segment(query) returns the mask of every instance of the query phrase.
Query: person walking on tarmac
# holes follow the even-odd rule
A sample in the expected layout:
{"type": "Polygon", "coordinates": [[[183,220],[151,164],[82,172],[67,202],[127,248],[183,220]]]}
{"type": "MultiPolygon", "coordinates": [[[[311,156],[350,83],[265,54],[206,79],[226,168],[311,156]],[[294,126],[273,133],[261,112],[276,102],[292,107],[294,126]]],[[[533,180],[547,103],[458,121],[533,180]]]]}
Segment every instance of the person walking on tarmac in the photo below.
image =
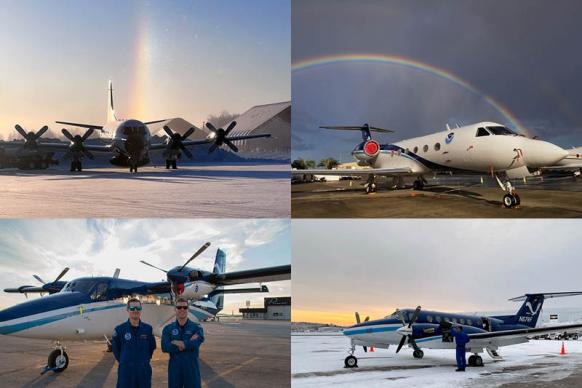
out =
{"type": "Polygon", "coordinates": [[[461,371],[464,372],[466,367],[466,345],[470,340],[469,336],[463,331],[463,327],[459,325],[457,328],[452,330],[452,335],[454,336],[456,344],[456,355],[457,367],[456,371],[459,372],[461,371]]]}
{"type": "Polygon", "coordinates": [[[152,370],[150,365],[150,361],[156,346],[156,342],[153,335],[152,326],[141,321],[141,314],[142,306],[140,300],[132,297],[127,303],[127,309],[129,318],[126,322],[119,325],[114,329],[112,337],[112,350],[115,357],[119,364],[118,369],[118,373],[117,388],[150,388],[151,384],[152,370]]]}
{"type": "Polygon", "coordinates": [[[169,388],[201,388],[201,377],[198,359],[200,346],[204,341],[204,333],[202,327],[197,323],[193,322],[188,319],[188,309],[189,305],[187,300],[181,297],[176,299],[175,306],[176,320],[164,327],[161,341],[162,351],[170,354],[168,373],[168,382],[169,388]]]}

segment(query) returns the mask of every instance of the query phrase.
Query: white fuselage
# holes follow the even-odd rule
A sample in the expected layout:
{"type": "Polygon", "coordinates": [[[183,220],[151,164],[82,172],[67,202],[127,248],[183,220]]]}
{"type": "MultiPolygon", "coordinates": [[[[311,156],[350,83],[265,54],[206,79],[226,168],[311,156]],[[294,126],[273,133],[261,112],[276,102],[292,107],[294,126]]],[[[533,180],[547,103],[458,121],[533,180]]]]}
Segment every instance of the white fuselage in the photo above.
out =
{"type": "Polygon", "coordinates": [[[513,134],[496,134],[484,128],[493,127],[503,127],[499,124],[488,122],[483,122],[449,130],[424,136],[413,138],[382,146],[380,151],[375,158],[369,158],[362,149],[355,149],[352,154],[355,158],[375,168],[408,168],[415,174],[420,175],[436,171],[460,171],[478,173],[504,172],[517,169],[530,168],[534,169],[554,165],[566,157],[568,152],[551,143],[513,134]]]}

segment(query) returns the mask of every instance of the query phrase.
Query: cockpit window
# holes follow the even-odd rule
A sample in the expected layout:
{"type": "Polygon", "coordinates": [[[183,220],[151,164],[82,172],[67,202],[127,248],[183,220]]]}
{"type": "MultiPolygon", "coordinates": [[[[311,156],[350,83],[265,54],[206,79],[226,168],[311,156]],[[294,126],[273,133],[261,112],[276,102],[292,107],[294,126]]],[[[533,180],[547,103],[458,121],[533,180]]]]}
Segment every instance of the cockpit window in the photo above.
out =
{"type": "Polygon", "coordinates": [[[489,127],[486,128],[493,134],[496,135],[517,135],[513,132],[509,129],[509,128],[501,126],[491,126],[489,127]]]}
{"type": "Polygon", "coordinates": [[[106,300],[107,294],[108,284],[105,282],[103,282],[96,285],[93,289],[91,293],[91,299],[95,301],[99,301],[106,300]]]}
{"type": "Polygon", "coordinates": [[[65,285],[62,290],[64,292],[80,292],[85,294],[89,294],[97,282],[95,280],[87,279],[77,280],[71,281],[65,285]]]}
{"type": "Polygon", "coordinates": [[[488,131],[485,128],[481,127],[477,129],[476,137],[487,136],[489,136],[490,135],[488,131]]]}

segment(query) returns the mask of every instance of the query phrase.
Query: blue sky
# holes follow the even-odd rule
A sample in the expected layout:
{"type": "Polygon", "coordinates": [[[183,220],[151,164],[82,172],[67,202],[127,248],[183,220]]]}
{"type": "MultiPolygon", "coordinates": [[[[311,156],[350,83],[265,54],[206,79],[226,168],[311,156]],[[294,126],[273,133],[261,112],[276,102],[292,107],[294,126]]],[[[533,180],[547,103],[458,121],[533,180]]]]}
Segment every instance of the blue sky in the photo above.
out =
{"type": "Polygon", "coordinates": [[[107,80],[114,81],[116,109],[119,117],[147,120],[180,117],[198,125],[210,115],[225,111],[241,113],[253,105],[290,100],[290,0],[224,1],[57,1],[20,1],[2,0],[0,17],[0,45],[3,59],[0,63],[0,135],[11,134],[16,123],[35,129],[47,124],[57,130],[54,120],[68,120],[102,124],[105,119],[107,80]]]}
{"type": "MultiPolygon", "coordinates": [[[[159,281],[165,279],[165,274],[138,262],[143,259],[161,268],[168,269],[184,263],[206,241],[211,242],[211,246],[188,266],[212,271],[217,247],[223,249],[227,255],[226,270],[231,271],[287,264],[291,263],[289,220],[173,220],[167,219],[145,220],[7,220],[0,222],[0,289],[25,285],[39,285],[32,275],[36,274],[46,281],[53,280],[66,266],[71,267],[64,280],[87,276],[111,276],[117,267],[121,269],[120,277],[146,281],[159,281]]],[[[238,311],[246,300],[251,300],[252,305],[262,306],[264,296],[290,296],[290,281],[269,283],[271,294],[226,295],[224,312],[238,311]]],[[[2,293],[0,295],[0,307],[5,307],[25,300],[23,295],[2,293]]]]}

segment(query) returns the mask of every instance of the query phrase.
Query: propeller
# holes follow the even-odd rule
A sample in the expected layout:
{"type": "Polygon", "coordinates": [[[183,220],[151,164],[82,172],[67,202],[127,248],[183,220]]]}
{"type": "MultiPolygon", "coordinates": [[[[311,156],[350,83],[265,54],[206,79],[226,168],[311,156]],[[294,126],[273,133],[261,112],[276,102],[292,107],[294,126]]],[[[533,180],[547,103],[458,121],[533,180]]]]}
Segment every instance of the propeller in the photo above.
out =
{"type": "MultiPolygon", "coordinates": [[[[58,281],[68,272],[70,268],[69,267],[65,267],[52,283],[54,283],[58,281]]],[[[46,282],[42,280],[39,276],[35,274],[35,275],[32,276],[41,283],[43,284],[47,284],[46,282]]]]}
{"type": "Polygon", "coordinates": [[[190,259],[187,260],[184,264],[179,270],[180,271],[181,271],[193,260],[202,253],[210,246],[210,242],[207,242],[195,252],[190,259]]]}
{"type": "Polygon", "coordinates": [[[181,150],[189,159],[193,159],[193,153],[185,147],[183,143],[188,137],[194,133],[195,129],[194,127],[189,128],[183,135],[172,131],[166,124],[163,128],[166,133],[169,137],[167,149],[164,152],[164,157],[167,157],[172,151],[175,152],[181,150]]]}
{"type": "Polygon", "coordinates": [[[418,306],[415,310],[407,326],[402,312],[398,310],[397,312],[404,326],[396,331],[403,336],[397,348],[396,353],[400,351],[404,344],[407,338],[409,344],[416,350],[418,348],[412,334],[412,326],[417,320],[421,310],[421,306],[418,306]]]}
{"type": "Polygon", "coordinates": [[[93,154],[86,149],[83,143],[91,136],[95,129],[89,128],[83,136],[79,135],[72,135],[67,129],[63,128],[61,131],[66,138],[71,141],[68,152],[64,156],[64,158],[71,158],[75,161],[79,161],[83,155],[90,159],[94,158],[93,154]]]}
{"type": "Polygon", "coordinates": [[[15,126],[16,131],[25,139],[25,145],[31,147],[37,147],[37,142],[45,132],[49,129],[46,125],[41,128],[36,132],[32,131],[26,132],[26,130],[17,123],[15,126]]]}
{"type": "Polygon", "coordinates": [[[206,123],[206,127],[214,134],[214,142],[209,149],[209,153],[213,152],[219,147],[225,144],[234,152],[238,152],[238,149],[232,142],[228,137],[229,134],[237,124],[236,121],[232,121],[226,129],[220,128],[216,128],[209,122],[206,123]]]}
{"type": "MultiPolygon", "coordinates": [[[[361,323],[360,316],[358,312],[355,312],[356,323],[359,324],[361,323]]],[[[364,318],[364,322],[370,321],[369,320],[369,316],[366,316],[365,320],[364,318]]],[[[367,346],[363,346],[364,352],[367,352],[367,346]]]]}

